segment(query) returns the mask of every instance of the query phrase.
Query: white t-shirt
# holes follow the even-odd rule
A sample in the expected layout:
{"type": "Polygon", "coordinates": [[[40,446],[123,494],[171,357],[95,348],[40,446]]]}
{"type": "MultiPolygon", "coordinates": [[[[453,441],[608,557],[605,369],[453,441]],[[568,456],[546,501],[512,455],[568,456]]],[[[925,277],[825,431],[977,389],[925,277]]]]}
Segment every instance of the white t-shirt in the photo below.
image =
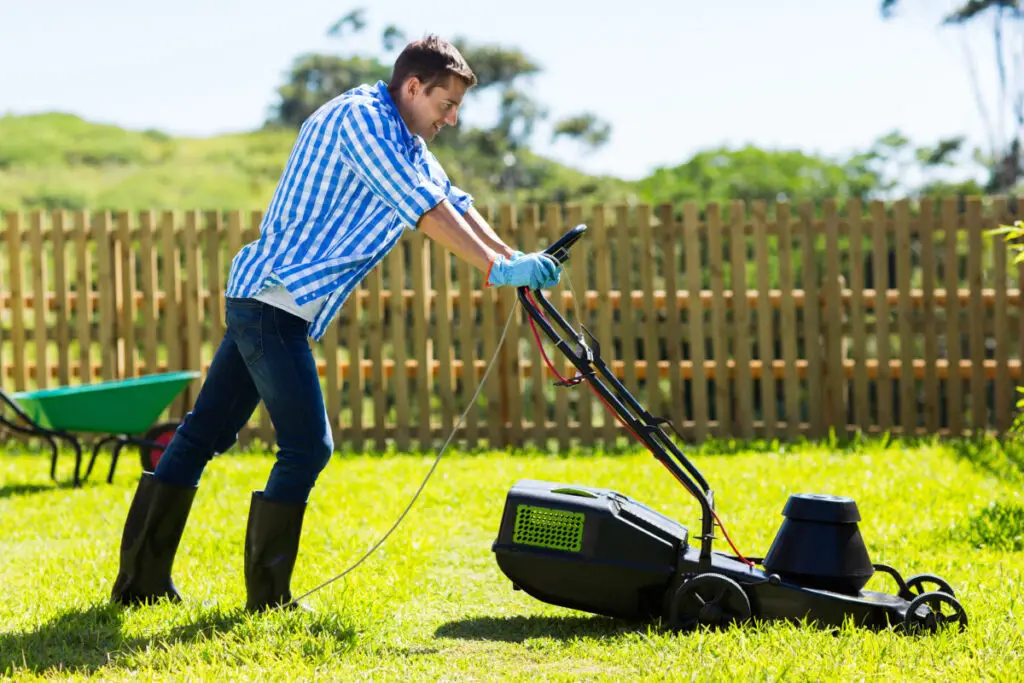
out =
{"type": "Polygon", "coordinates": [[[263,289],[257,294],[253,298],[282,309],[312,323],[324,302],[324,297],[301,305],[297,304],[294,298],[284,285],[272,274],[263,289]]]}

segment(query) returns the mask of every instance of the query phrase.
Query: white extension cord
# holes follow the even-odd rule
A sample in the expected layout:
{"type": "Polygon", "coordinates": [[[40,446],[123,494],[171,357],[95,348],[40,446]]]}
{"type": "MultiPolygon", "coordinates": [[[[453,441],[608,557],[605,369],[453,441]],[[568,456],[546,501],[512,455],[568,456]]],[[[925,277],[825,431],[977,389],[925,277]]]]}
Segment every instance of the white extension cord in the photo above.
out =
{"type": "Polygon", "coordinates": [[[378,549],[397,527],[408,513],[417,499],[435,470],[441,458],[471,409],[473,408],[493,366],[504,341],[510,324],[518,309],[520,301],[516,298],[492,357],[487,366],[484,374],[473,396],[437,455],[430,469],[405,509],[387,532],[361,557],[352,565],[336,576],[318,585],[289,602],[278,606],[273,609],[282,609],[296,603],[311,594],[342,578],[357,567],[378,549]]]}

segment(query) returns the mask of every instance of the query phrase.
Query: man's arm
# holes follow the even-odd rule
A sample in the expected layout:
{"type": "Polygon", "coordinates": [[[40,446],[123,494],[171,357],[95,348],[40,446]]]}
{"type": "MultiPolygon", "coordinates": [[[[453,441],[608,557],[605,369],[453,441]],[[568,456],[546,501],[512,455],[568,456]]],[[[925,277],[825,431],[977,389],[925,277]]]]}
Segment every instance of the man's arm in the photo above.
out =
{"type": "Polygon", "coordinates": [[[492,249],[497,253],[510,258],[516,250],[508,246],[496,233],[472,204],[463,216],[469,226],[481,241],[492,249]]]}
{"type": "MultiPolygon", "coordinates": [[[[458,211],[447,197],[445,191],[424,175],[402,155],[386,130],[387,123],[372,107],[355,105],[341,114],[337,129],[341,153],[360,177],[369,184],[381,199],[397,210],[407,224],[448,248],[460,258],[486,273],[496,256],[505,254],[506,248],[481,219],[484,232],[479,232],[458,211]]],[[[467,212],[474,224],[478,220],[467,212]]]]}
{"type": "Polygon", "coordinates": [[[445,190],[448,198],[452,205],[482,242],[499,254],[510,258],[516,251],[505,243],[476,209],[473,203],[473,197],[469,193],[452,183],[441,164],[433,154],[429,152],[428,163],[439,182],[445,190]]]}
{"type": "Polygon", "coordinates": [[[339,154],[380,199],[397,211],[405,224],[414,228],[425,213],[437,206],[447,198],[445,192],[429,179],[424,176],[404,157],[387,128],[390,124],[370,105],[353,104],[338,114],[337,133],[339,154]]]}
{"type": "Polygon", "coordinates": [[[505,255],[503,245],[499,248],[489,239],[480,234],[467,219],[470,215],[462,216],[449,201],[445,200],[423,214],[417,227],[427,236],[448,248],[460,258],[468,262],[483,272],[487,272],[491,263],[497,255],[505,255]]]}

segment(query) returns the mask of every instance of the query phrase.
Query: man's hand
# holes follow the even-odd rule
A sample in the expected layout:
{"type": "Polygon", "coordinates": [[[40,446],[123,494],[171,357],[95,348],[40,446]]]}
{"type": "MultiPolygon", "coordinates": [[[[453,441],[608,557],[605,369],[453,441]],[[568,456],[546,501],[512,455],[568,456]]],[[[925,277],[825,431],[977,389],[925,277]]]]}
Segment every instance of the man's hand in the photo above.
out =
{"type": "Polygon", "coordinates": [[[502,256],[496,256],[491,265],[488,273],[487,286],[512,286],[517,287],[526,286],[533,290],[552,287],[559,282],[562,265],[553,257],[542,252],[522,255],[514,260],[510,260],[502,256]]]}

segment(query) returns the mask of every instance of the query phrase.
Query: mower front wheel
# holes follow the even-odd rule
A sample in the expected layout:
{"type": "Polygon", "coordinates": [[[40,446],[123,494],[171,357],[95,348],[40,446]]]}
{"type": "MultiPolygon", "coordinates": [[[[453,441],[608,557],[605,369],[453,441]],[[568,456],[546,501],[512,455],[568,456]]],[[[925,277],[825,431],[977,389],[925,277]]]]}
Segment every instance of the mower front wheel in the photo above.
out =
{"type": "Polygon", "coordinates": [[[703,626],[714,629],[725,629],[734,624],[740,624],[752,618],[752,610],[749,598],[741,586],[734,580],[726,576],[713,573],[705,573],[696,575],[679,586],[672,600],[670,614],[670,624],[673,628],[681,630],[691,630],[703,626]]]}
{"type": "Polygon", "coordinates": [[[929,592],[920,594],[912,600],[908,606],[904,622],[904,628],[909,634],[936,633],[941,627],[956,625],[961,632],[967,629],[968,620],[965,610],[956,598],[944,592],[929,592]]]}

